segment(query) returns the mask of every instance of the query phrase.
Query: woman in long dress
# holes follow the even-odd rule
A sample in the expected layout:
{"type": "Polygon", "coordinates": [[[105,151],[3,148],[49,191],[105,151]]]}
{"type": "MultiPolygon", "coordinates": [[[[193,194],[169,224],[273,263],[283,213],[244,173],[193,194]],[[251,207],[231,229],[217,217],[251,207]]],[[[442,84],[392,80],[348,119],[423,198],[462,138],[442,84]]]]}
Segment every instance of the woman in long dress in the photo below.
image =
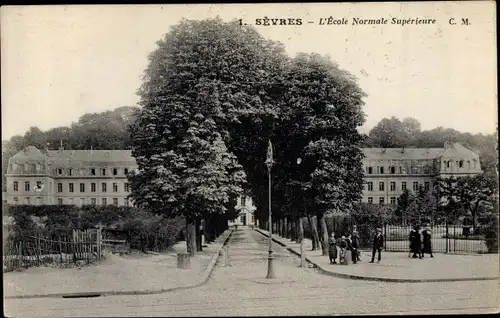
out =
{"type": "Polygon", "coordinates": [[[425,253],[430,254],[430,257],[433,258],[432,245],[431,237],[432,237],[431,229],[430,228],[428,224],[422,233],[423,235],[423,245],[422,256],[423,258],[425,253]]]}
{"type": "Polygon", "coordinates": [[[330,264],[336,264],[337,252],[337,246],[335,236],[336,235],[332,232],[328,242],[329,246],[329,254],[330,264]]]}

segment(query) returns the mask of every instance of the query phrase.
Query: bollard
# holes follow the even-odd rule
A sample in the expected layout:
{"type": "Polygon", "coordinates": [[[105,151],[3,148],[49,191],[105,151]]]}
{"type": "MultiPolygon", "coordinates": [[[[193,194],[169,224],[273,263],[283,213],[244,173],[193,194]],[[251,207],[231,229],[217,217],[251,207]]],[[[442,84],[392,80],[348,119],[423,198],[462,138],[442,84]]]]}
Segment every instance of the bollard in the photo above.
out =
{"type": "Polygon", "coordinates": [[[177,268],[186,269],[190,268],[190,257],[189,253],[177,253],[177,268]]]}
{"type": "Polygon", "coordinates": [[[226,267],[229,266],[228,248],[227,244],[223,249],[224,249],[224,263],[226,267]]]}

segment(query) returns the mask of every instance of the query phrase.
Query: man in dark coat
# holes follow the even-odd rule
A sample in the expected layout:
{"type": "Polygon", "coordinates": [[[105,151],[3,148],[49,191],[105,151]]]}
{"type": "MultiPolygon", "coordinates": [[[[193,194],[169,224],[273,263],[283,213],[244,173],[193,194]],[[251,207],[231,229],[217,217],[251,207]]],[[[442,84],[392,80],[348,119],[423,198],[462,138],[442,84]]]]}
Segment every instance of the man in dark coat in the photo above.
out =
{"type": "Polygon", "coordinates": [[[347,239],[348,247],[347,249],[351,251],[351,260],[355,265],[357,262],[358,257],[357,250],[357,243],[355,243],[352,237],[352,235],[349,235],[347,239]]]}
{"type": "Polygon", "coordinates": [[[417,253],[419,259],[422,259],[421,248],[422,243],[421,238],[419,231],[419,227],[415,225],[411,231],[410,234],[409,238],[410,244],[410,250],[413,254],[412,258],[417,258],[417,253]]]}
{"type": "Polygon", "coordinates": [[[431,230],[429,226],[429,224],[427,224],[427,225],[423,232],[422,231],[423,239],[423,245],[422,256],[423,258],[425,253],[430,254],[430,257],[433,258],[432,246],[431,237],[431,230]]]}
{"type": "Polygon", "coordinates": [[[334,232],[332,232],[328,242],[329,246],[329,254],[330,264],[336,264],[337,254],[337,243],[336,241],[334,232]]]}
{"type": "Polygon", "coordinates": [[[370,263],[374,263],[375,255],[377,251],[378,253],[378,264],[381,260],[381,251],[383,247],[383,239],[382,230],[381,228],[377,228],[377,232],[374,238],[373,242],[372,257],[370,263]]]}

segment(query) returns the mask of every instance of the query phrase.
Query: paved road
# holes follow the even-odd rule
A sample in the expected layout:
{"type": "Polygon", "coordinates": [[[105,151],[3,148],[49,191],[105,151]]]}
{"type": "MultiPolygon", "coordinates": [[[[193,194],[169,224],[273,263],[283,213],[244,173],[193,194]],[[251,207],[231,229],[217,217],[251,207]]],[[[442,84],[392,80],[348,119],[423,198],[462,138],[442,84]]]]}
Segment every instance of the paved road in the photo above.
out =
{"type": "Polygon", "coordinates": [[[67,299],[58,298],[50,299],[8,299],[5,303],[5,314],[11,317],[48,316],[55,317],[94,316],[197,316],[328,315],[367,314],[420,314],[485,313],[498,311],[498,281],[407,284],[358,281],[334,278],[317,273],[311,268],[304,269],[299,267],[299,259],[278,246],[274,245],[276,252],[275,266],[277,279],[271,283],[265,278],[267,267],[267,253],[268,241],[261,235],[248,229],[239,229],[230,240],[230,268],[219,264],[215,270],[210,281],[204,286],[194,289],[147,296],[113,296],[93,298],[67,299]]]}

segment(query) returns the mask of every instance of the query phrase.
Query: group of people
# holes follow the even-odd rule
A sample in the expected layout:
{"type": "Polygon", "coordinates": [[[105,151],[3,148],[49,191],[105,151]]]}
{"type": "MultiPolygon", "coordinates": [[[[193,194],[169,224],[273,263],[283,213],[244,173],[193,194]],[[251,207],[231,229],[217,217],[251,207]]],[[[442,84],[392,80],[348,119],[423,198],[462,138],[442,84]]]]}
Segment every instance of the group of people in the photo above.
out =
{"type": "Polygon", "coordinates": [[[414,225],[410,233],[409,239],[410,243],[410,248],[409,257],[423,259],[425,254],[430,254],[431,259],[433,257],[431,235],[431,230],[428,223],[422,231],[419,225],[414,225]]]}
{"type": "MultiPolygon", "coordinates": [[[[333,231],[329,239],[329,258],[331,264],[337,264],[337,259],[338,255],[337,246],[338,246],[340,250],[340,254],[339,261],[342,262],[342,259],[345,257],[346,251],[351,251],[351,260],[354,265],[361,260],[360,255],[359,249],[360,238],[359,234],[355,225],[353,227],[353,231],[346,236],[341,236],[338,240],[335,236],[333,231]]],[[[381,253],[383,246],[383,237],[381,228],[378,228],[374,237],[373,241],[372,258],[370,263],[374,263],[374,259],[378,251],[378,262],[382,261],[381,260],[381,253]]]]}

